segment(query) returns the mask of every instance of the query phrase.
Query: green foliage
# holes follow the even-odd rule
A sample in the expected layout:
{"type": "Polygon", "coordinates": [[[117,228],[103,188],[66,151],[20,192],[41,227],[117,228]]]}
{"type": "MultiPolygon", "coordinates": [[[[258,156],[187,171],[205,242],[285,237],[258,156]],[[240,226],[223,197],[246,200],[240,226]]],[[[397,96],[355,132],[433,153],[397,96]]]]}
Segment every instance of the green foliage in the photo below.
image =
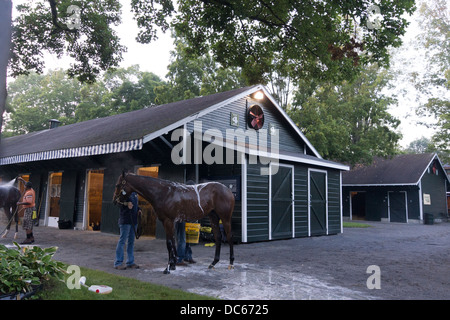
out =
{"type": "MultiPolygon", "coordinates": [[[[141,16],[151,16],[153,24],[166,28],[168,19],[172,15],[172,24],[178,35],[186,40],[192,53],[201,56],[211,51],[215,61],[226,66],[240,67],[248,83],[267,83],[267,77],[274,64],[274,60],[280,60],[289,65],[290,76],[294,79],[303,79],[340,80],[353,78],[360,71],[360,67],[374,62],[387,66],[389,62],[388,47],[401,45],[400,36],[404,34],[407,23],[402,14],[414,12],[414,1],[410,0],[377,2],[382,18],[379,28],[366,28],[367,23],[371,18],[371,1],[276,1],[242,0],[213,1],[197,0],[177,1],[177,6],[173,5],[175,1],[157,1],[161,6],[135,6],[135,10],[141,16]]],[[[152,37],[152,29],[141,40],[149,41],[152,37]]],[[[141,32],[146,33],[148,26],[144,25],[141,32]]]]}
{"type": "Polygon", "coordinates": [[[425,66],[425,71],[419,75],[415,74],[413,79],[418,90],[426,97],[427,101],[418,107],[417,113],[422,116],[433,116],[436,120],[433,126],[436,131],[432,138],[431,145],[440,151],[444,159],[450,159],[450,100],[449,96],[450,82],[450,19],[448,15],[449,7],[448,1],[442,0],[434,0],[432,1],[421,1],[419,4],[419,21],[422,31],[418,38],[418,45],[424,48],[426,52],[425,66]]]}
{"type": "Polygon", "coordinates": [[[45,248],[41,248],[37,246],[30,248],[25,247],[21,248],[18,244],[14,242],[17,249],[10,249],[3,245],[0,245],[0,293],[26,292],[30,291],[32,285],[39,285],[43,280],[47,280],[51,277],[55,277],[61,279],[64,277],[63,263],[55,261],[52,258],[57,249],[56,247],[45,248]]]}
{"type": "Polygon", "coordinates": [[[367,69],[365,73],[352,82],[345,81],[337,86],[331,83],[315,86],[310,83],[304,85],[305,90],[299,89],[293,107],[287,111],[294,121],[324,158],[354,165],[358,163],[371,163],[373,156],[386,156],[396,154],[398,147],[397,143],[402,136],[394,131],[401,122],[388,113],[388,106],[396,103],[395,99],[383,95],[381,91],[387,84],[387,75],[385,71],[381,71],[374,65],[367,69]],[[307,96],[303,92],[308,92],[307,96]]]}
{"type": "Polygon", "coordinates": [[[139,109],[155,105],[156,97],[155,88],[163,83],[160,78],[152,73],[139,71],[139,66],[133,66],[126,69],[111,70],[106,73],[94,83],[81,83],[75,79],[71,79],[64,70],[54,70],[45,75],[39,75],[31,72],[28,76],[20,76],[13,82],[9,83],[7,109],[10,114],[10,119],[6,122],[5,135],[17,135],[47,129],[49,119],[57,119],[64,125],[139,109]]]}
{"type": "MultiPolygon", "coordinates": [[[[165,31],[172,27],[178,36],[186,40],[190,53],[200,57],[209,53],[215,62],[227,67],[240,67],[247,84],[267,83],[269,74],[279,61],[284,61],[292,79],[306,79],[337,80],[350,79],[359,73],[361,66],[376,62],[385,67],[389,62],[388,48],[399,46],[407,24],[404,14],[411,14],[415,9],[413,0],[386,1],[376,1],[382,17],[380,25],[375,28],[366,27],[372,18],[372,2],[360,0],[350,1],[298,1],[223,0],[219,1],[205,0],[188,0],[184,1],[166,0],[131,0],[131,8],[140,31],[137,37],[138,42],[147,43],[157,38],[157,29],[165,31]]],[[[121,22],[121,7],[118,0],[90,0],[84,1],[62,0],[38,0],[17,5],[19,15],[13,22],[11,74],[15,76],[34,70],[40,73],[43,69],[43,52],[48,51],[59,56],[66,54],[75,59],[68,73],[82,81],[93,82],[101,71],[118,65],[126,48],[121,45],[113,27],[121,22]],[[78,27],[72,28],[69,22],[75,15],[67,9],[70,5],[77,5],[80,10],[78,27]]]]}
{"type": "Polygon", "coordinates": [[[89,291],[88,288],[81,286],[80,289],[68,289],[65,282],[59,281],[54,278],[45,283],[43,289],[37,295],[37,299],[46,300],[139,300],[208,300],[213,298],[192,293],[130,278],[131,277],[121,276],[102,271],[80,267],[82,276],[85,276],[87,285],[101,284],[109,286],[114,290],[109,294],[99,294],[89,291]]]}
{"type": "Polygon", "coordinates": [[[9,66],[11,75],[15,77],[21,74],[27,74],[32,70],[41,73],[44,67],[43,53],[47,51],[59,57],[66,54],[74,58],[74,62],[68,72],[72,77],[76,77],[83,82],[93,82],[102,70],[106,70],[111,67],[117,67],[122,58],[122,53],[127,49],[122,46],[113,28],[121,22],[121,6],[118,0],[88,0],[84,1],[62,0],[40,0],[23,2],[15,7],[19,14],[13,21],[12,44],[12,55],[9,66]],[[70,19],[75,17],[75,13],[69,10],[69,6],[76,5],[79,9],[79,24],[70,25],[70,19]]]}
{"type": "Polygon", "coordinates": [[[167,82],[156,88],[157,97],[156,99],[158,104],[163,104],[192,98],[239,88],[245,86],[245,81],[242,76],[239,68],[224,67],[218,64],[208,53],[201,57],[190,56],[188,47],[181,39],[175,40],[176,46],[175,50],[171,52],[172,56],[172,61],[168,67],[167,82]]]}

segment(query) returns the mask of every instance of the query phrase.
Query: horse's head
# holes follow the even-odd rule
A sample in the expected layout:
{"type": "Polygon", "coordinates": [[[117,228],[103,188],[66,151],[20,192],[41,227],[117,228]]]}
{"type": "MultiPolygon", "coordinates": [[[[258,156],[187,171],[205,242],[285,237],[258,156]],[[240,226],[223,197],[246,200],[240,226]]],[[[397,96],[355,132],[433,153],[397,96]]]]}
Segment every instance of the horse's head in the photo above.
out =
{"type": "Polygon", "coordinates": [[[126,180],[127,174],[124,170],[121,175],[119,177],[115,186],[115,189],[113,197],[113,204],[120,204],[126,201],[132,192],[131,188],[126,180]]]}

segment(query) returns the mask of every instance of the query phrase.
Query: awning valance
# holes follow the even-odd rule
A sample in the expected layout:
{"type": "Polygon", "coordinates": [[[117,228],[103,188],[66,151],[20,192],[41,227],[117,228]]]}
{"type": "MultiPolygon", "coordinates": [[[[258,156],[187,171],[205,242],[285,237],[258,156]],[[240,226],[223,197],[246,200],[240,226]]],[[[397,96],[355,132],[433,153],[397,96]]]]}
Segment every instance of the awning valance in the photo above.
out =
{"type": "Polygon", "coordinates": [[[143,146],[143,138],[133,140],[109,143],[105,144],[62,149],[45,151],[41,152],[17,155],[1,158],[0,159],[0,165],[8,165],[18,163],[46,160],[59,159],[78,157],[90,156],[114,153],[124,152],[136,150],[141,150],[143,146]]]}

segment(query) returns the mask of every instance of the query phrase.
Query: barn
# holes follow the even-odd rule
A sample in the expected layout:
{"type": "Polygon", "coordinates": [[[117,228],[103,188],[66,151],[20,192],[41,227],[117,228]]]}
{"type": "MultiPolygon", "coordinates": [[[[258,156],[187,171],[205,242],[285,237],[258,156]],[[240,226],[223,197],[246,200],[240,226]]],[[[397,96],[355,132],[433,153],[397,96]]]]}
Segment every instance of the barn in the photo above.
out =
{"type": "Polygon", "coordinates": [[[388,221],[393,222],[421,222],[429,224],[439,221],[446,221],[448,217],[448,211],[446,199],[446,195],[449,179],[437,154],[431,153],[424,154],[407,154],[399,155],[389,159],[376,158],[370,166],[362,166],[343,173],[342,188],[344,216],[352,220],[388,221]]]}
{"type": "MultiPolygon", "coordinates": [[[[232,224],[234,238],[243,243],[250,242],[342,233],[341,172],[349,169],[346,165],[324,160],[262,84],[215,94],[63,126],[51,125],[49,129],[4,139],[0,143],[0,176],[4,181],[20,176],[33,183],[37,196],[37,207],[41,225],[59,227],[62,221],[74,228],[118,234],[118,208],[112,204],[112,196],[117,179],[123,169],[139,174],[180,182],[191,180],[195,182],[220,181],[233,190],[236,201],[232,224]]],[[[158,236],[162,229],[145,199],[140,199],[140,205],[144,210],[144,234],[158,236]]]]}

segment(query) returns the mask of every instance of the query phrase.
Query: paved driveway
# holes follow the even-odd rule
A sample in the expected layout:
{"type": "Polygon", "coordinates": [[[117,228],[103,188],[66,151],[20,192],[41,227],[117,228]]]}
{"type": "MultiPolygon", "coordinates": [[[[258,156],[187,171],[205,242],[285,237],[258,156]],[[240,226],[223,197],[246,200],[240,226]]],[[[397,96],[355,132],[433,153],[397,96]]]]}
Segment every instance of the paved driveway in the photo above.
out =
{"type": "MultiPolygon", "coordinates": [[[[97,269],[175,288],[225,299],[361,299],[450,299],[449,265],[450,261],[450,223],[429,225],[370,222],[372,228],[344,228],[344,233],[337,235],[235,245],[235,270],[227,270],[229,249],[227,244],[222,246],[222,259],[213,271],[206,269],[214,256],[214,247],[206,247],[202,244],[193,247],[194,258],[198,263],[184,267],[179,267],[169,275],[162,274],[168,258],[165,241],[142,238],[136,241],[135,258],[141,269],[119,271],[112,268],[118,236],[96,232],[73,230],[62,230],[46,227],[35,227],[36,244],[43,246],[59,246],[55,258],[67,263],[97,269]],[[380,289],[367,289],[368,277],[370,285],[380,284],[380,289]],[[375,266],[380,272],[368,271],[368,266],[375,266]]],[[[0,239],[0,244],[11,244],[12,234],[6,239],[0,239]]]]}

